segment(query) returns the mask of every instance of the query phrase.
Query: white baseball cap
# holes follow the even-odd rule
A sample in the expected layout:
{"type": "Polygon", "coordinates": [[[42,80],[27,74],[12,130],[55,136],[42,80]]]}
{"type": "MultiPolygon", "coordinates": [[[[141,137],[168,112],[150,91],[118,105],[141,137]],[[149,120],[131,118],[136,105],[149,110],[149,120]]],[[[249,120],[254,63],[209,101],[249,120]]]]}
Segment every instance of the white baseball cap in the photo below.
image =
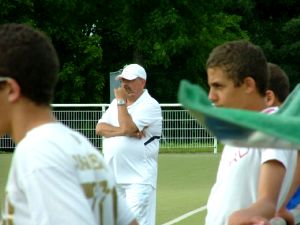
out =
{"type": "Polygon", "coordinates": [[[119,79],[123,78],[127,80],[133,80],[139,77],[145,80],[147,79],[147,76],[144,68],[141,66],[137,64],[129,64],[131,65],[127,65],[123,70],[121,74],[116,77],[116,80],[121,80],[119,79]]]}

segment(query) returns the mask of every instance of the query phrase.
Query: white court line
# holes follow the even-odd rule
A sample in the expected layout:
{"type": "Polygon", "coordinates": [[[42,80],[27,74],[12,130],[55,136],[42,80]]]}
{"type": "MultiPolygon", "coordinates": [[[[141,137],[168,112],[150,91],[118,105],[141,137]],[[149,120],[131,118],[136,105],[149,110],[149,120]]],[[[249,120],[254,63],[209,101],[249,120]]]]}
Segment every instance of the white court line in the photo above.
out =
{"type": "Polygon", "coordinates": [[[191,216],[199,212],[204,211],[207,207],[205,206],[203,206],[201,207],[191,211],[176,218],[161,225],[172,225],[181,221],[182,220],[186,219],[186,218],[191,216]]]}

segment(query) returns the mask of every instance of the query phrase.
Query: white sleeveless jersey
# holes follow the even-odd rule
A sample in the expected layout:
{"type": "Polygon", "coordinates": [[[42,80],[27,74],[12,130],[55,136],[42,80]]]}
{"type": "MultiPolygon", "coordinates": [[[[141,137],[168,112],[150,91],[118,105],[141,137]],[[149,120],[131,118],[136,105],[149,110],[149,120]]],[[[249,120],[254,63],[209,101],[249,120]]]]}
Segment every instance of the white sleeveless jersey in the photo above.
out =
{"type": "Polygon", "coordinates": [[[15,150],[9,175],[6,190],[5,202],[2,213],[1,225],[11,224],[18,225],[122,225],[129,225],[134,219],[133,215],[123,199],[117,195],[113,178],[100,152],[94,148],[90,142],[82,135],[59,123],[53,123],[40,126],[28,132],[24,139],[18,144],[15,150]]]}

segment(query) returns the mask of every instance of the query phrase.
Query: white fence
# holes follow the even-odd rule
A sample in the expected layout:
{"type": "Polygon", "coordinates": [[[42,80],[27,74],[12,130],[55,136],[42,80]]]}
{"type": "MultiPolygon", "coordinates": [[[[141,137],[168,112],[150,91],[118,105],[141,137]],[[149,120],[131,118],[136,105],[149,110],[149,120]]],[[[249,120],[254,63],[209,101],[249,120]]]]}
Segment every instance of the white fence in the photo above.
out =
{"type": "MultiPolygon", "coordinates": [[[[217,153],[217,140],[207,129],[198,123],[195,119],[191,117],[187,110],[183,109],[180,104],[161,104],[163,116],[163,132],[161,140],[161,148],[182,148],[187,149],[198,148],[202,148],[206,151],[211,149],[215,153],[217,153]]],[[[102,139],[100,136],[96,136],[95,131],[95,127],[99,119],[108,106],[108,104],[53,104],[53,109],[57,119],[72,128],[80,132],[89,138],[89,139],[94,145],[100,149],[102,148],[102,139]]],[[[13,149],[14,145],[9,137],[6,136],[0,139],[0,150],[13,149]]]]}

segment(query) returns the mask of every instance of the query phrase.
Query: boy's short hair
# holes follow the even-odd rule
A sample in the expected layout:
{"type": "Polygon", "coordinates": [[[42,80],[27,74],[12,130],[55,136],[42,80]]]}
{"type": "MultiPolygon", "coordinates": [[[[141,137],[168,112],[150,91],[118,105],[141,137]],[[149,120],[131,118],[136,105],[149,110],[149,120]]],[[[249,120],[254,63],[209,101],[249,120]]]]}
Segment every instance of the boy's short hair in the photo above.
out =
{"type": "Polygon", "coordinates": [[[285,100],[288,96],[290,91],[290,86],[289,79],[287,75],[284,70],[283,70],[277,65],[272,63],[268,63],[269,73],[270,71],[270,76],[268,84],[268,90],[274,91],[273,92],[274,94],[281,103],[285,101],[285,100]]]}
{"type": "Polygon", "coordinates": [[[236,41],[227,42],[214,48],[210,54],[206,63],[206,68],[214,68],[218,67],[222,69],[234,82],[235,86],[240,86],[243,82],[245,77],[251,77],[255,80],[257,89],[260,94],[264,96],[267,88],[267,84],[269,75],[267,65],[267,61],[265,55],[260,47],[255,45],[248,41],[244,40],[238,40],[236,41]]]}
{"type": "Polygon", "coordinates": [[[58,78],[59,62],[57,54],[52,44],[45,34],[25,24],[15,24],[5,24],[0,26],[0,76],[13,78],[19,85],[21,90],[21,94],[36,103],[42,105],[49,104],[52,100],[56,83],[58,78]]]}

